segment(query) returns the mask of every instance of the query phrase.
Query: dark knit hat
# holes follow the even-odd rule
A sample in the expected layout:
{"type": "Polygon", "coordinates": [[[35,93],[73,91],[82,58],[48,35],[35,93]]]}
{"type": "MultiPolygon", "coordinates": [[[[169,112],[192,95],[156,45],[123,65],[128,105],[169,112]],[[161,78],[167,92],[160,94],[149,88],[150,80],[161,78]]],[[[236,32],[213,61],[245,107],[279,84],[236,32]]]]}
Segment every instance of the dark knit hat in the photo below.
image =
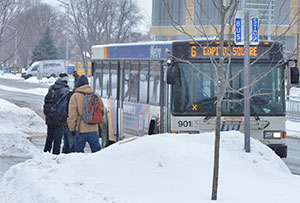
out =
{"type": "Polygon", "coordinates": [[[67,74],[63,72],[64,73],[60,73],[59,75],[59,79],[60,77],[61,81],[68,83],[68,79],[69,80],[68,74],[67,74]]]}
{"type": "Polygon", "coordinates": [[[77,89],[79,87],[80,87],[84,85],[88,85],[88,80],[86,76],[85,75],[81,75],[77,80],[75,85],[77,89]]]}

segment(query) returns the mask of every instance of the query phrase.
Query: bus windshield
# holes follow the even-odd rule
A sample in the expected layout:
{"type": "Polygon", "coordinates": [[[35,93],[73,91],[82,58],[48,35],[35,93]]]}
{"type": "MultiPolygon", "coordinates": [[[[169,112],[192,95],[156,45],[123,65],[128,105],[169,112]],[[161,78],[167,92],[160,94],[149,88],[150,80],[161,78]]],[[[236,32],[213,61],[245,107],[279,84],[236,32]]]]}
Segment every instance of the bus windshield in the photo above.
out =
{"type": "MultiPolygon", "coordinates": [[[[217,98],[216,68],[210,62],[206,63],[184,63],[183,62],[175,64],[175,82],[172,86],[171,108],[174,115],[193,115],[212,116],[216,115],[215,103],[217,98]]],[[[250,67],[250,89],[251,95],[250,106],[250,114],[253,116],[284,115],[285,111],[284,84],[283,82],[284,76],[284,71],[283,66],[279,66],[275,64],[265,63],[256,63],[250,67]]],[[[227,83],[228,87],[222,103],[222,115],[227,116],[242,116],[244,107],[243,98],[244,76],[244,72],[242,71],[243,63],[230,63],[232,65],[224,64],[224,78],[227,74],[231,80],[227,83]]]]}

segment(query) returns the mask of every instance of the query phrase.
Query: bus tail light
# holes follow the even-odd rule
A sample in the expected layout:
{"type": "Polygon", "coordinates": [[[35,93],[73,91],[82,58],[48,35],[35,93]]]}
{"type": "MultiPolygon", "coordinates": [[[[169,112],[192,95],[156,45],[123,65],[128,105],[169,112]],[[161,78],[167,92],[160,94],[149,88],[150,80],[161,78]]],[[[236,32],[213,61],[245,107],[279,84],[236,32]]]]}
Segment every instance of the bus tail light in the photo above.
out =
{"type": "Polygon", "coordinates": [[[285,138],[287,137],[287,132],[285,131],[283,131],[282,137],[285,138]]]}

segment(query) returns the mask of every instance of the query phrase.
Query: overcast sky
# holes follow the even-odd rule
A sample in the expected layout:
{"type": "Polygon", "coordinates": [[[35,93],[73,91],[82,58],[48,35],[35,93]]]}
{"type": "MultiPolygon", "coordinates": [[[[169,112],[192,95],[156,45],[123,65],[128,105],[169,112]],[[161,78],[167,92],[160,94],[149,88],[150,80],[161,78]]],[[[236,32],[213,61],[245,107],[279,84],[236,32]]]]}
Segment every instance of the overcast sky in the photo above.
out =
{"type": "MultiPolygon", "coordinates": [[[[151,24],[152,6],[152,0],[133,0],[131,1],[136,1],[141,9],[142,16],[143,14],[145,18],[145,24],[143,30],[145,30],[149,31],[149,28],[151,24]]],[[[48,3],[52,5],[57,6],[60,4],[57,0],[42,0],[43,2],[48,3]]],[[[63,0],[66,2],[67,2],[67,0],[63,0]]]]}

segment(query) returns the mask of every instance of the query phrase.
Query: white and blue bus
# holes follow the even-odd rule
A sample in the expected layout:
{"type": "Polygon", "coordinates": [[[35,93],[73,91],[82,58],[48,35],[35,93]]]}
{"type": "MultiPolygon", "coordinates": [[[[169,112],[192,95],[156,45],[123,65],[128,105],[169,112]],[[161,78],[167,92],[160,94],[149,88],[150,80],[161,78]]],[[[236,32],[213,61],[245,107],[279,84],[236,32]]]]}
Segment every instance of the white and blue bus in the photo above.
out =
{"type": "MultiPolygon", "coordinates": [[[[225,61],[225,71],[230,77],[228,90],[222,103],[221,131],[234,130],[243,132],[244,128],[243,107],[243,86],[244,82],[243,69],[243,58],[244,52],[243,47],[225,43],[223,50],[220,50],[220,41],[170,41],[162,42],[97,45],[92,47],[92,60],[93,86],[103,99],[106,109],[105,123],[102,130],[103,147],[128,137],[167,132],[174,133],[196,133],[208,131],[214,131],[216,111],[215,104],[217,93],[216,70],[213,62],[217,63],[222,53],[230,56],[225,61]]],[[[282,52],[282,45],[278,43],[262,42],[258,45],[250,47],[251,74],[250,81],[257,80],[250,87],[253,93],[251,99],[251,113],[250,126],[251,136],[270,146],[280,157],[287,157],[285,122],[285,91],[284,84],[286,64],[282,52]]]]}

